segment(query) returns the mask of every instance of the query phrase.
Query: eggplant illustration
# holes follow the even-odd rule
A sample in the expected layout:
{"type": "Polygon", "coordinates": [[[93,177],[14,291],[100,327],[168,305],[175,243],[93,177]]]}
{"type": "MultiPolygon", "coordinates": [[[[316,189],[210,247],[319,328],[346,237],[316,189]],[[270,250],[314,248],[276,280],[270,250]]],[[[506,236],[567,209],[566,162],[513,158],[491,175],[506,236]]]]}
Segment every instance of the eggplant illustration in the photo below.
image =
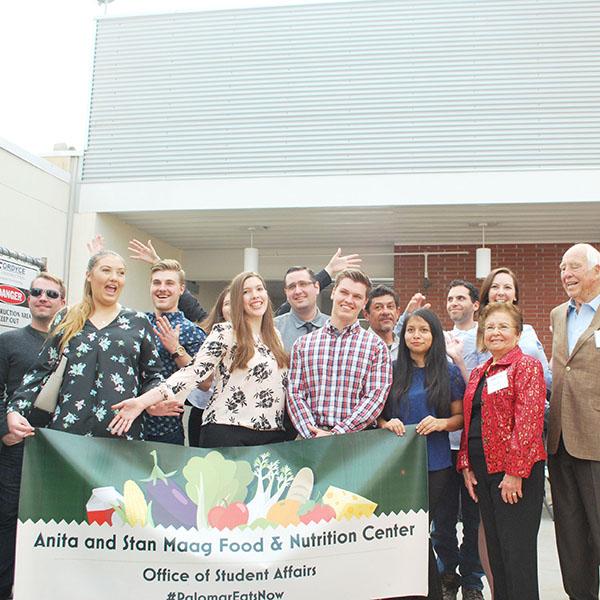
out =
{"type": "Polygon", "coordinates": [[[195,527],[197,506],[189,498],[181,487],[175,482],[169,480],[177,471],[165,474],[158,465],[157,451],[153,450],[150,454],[153,456],[154,466],[148,479],[142,480],[146,483],[145,490],[147,499],[151,506],[153,521],[155,525],[191,528],[195,527]]]}

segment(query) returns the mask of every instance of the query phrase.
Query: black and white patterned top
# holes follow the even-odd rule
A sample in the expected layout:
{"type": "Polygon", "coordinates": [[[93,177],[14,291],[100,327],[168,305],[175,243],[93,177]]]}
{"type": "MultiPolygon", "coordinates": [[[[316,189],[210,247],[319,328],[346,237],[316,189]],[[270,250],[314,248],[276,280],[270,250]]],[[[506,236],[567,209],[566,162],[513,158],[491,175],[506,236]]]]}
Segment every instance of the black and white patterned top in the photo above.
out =
{"type": "MultiPolygon", "coordinates": [[[[70,340],[64,351],[67,361],[56,409],[49,428],[62,430],[70,433],[103,437],[113,437],[107,427],[116,413],[109,407],[120,401],[140,395],[162,382],[162,365],[154,342],[152,328],[145,314],[122,308],[113,321],[101,329],[96,328],[91,321],[87,320],[82,330],[70,340]]],[[[13,410],[27,416],[39,392],[60,361],[59,345],[61,340],[60,336],[50,336],[39,357],[23,379],[22,383],[10,400],[8,410],[13,410]]],[[[138,417],[126,437],[130,439],[143,439],[142,419],[138,417]]],[[[61,314],[55,322],[54,327],[60,320],[61,314]]]]}
{"type": "Polygon", "coordinates": [[[285,392],[287,385],[287,368],[280,369],[274,356],[266,345],[259,338],[255,338],[255,352],[245,369],[230,370],[236,347],[235,335],[231,323],[220,323],[215,325],[199,351],[191,365],[175,372],[161,387],[166,395],[182,401],[197,384],[206,379],[214,372],[215,391],[203,415],[203,424],[213,423],[239,426],[257,430],[283,430],[283,419],[285,408],[285,392]]]}

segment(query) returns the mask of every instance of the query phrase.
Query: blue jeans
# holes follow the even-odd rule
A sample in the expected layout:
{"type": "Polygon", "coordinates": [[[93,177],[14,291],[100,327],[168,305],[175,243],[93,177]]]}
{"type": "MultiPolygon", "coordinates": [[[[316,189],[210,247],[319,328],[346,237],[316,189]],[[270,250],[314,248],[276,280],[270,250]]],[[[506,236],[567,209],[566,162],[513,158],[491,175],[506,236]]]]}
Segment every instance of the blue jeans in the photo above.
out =
{"type": "Polygon", "coordinates": [[[433,523],[431,536],[434,549],[437,556],[437,563],[440,574],[452,574],[460,571],[460,585],[466,589],[483,590],[482,578],[484,574],[479,558],[478,545],[478,529],[480,520],[479,507],[470,497],[465,487],[462,474],[456,472],[456,462],[458,451],[453,450],[452,455],[454,468],[442,499],[438,504],[433,523]],[[459,548],[456,527],[460,516],[463,523],[463,542],[459,548]]]}
{"type": "Polygon", "coordinates": [[[24,443],[11,446],[5,446],[0,443],[0,570],[0,600],[4,600],[9,597],[13,584],[15,560],[15,547],[19,497],[24,443]]]}

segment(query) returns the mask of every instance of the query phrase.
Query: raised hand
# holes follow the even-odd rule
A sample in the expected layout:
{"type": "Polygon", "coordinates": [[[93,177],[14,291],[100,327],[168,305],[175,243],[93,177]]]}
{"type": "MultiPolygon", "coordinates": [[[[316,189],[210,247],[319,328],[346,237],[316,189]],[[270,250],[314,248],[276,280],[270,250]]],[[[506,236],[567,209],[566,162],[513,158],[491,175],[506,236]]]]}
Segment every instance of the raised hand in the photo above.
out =
{"type": "Polygon", "coordinates": [[[144,244],[135,238],[129,241],[128,249],[131,253],[130,258],[153,264],[161,260],[153,246],[151,240],[148,240],[147,244],[144,244]]]}
{"type": "Polygon", "coordinates": [[[104,239],[102,235],[97,234],[86,244],[89,254],[92,256],[104,250],[104,239]]]}
{"type": "Polygon", "coordinates": [[[464,350],[464,341],[457,337],[453,337],[445,332],[446,352],[455,364],[461,360],[463,356],[464,350]]]}
{"type": "Polygon", "coordinates": [[[334,254],[325,268],[331,277],[343,270],[348,269],[359,269],[361,265],[362,260],[358,254],[353,254],[342,256],[341,251],[339,247],[335,254],[334,254]]]}
{"type": "Polygon", "coordinates": [[[426,302],[426,298],[423,294],[419,293],[415,293],[410,300],[405,309],[405,313],[409,314],[419,309],[423,308],[427,309],[431,307],[431,304],[426,302]]]}
{"type": "Polygon", "coordinates": [[[171,325],[168,319],[163,316],[157,316],[156,325],[154,330],[163,346],[170,354],[173,354],[179,345],[180,329],[179,323],[174,329],[171,325]]]}

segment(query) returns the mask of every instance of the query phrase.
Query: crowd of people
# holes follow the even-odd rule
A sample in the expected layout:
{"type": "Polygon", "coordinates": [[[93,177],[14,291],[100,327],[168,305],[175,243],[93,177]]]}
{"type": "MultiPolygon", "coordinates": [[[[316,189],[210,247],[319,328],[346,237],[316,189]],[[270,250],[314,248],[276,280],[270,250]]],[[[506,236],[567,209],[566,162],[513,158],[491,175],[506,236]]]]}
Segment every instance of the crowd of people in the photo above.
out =
{"type": "Polygon", "coordinates": [[[132,311],[118,303],[125,284],[126,263],[97,238],[91,244],[82,302],[66,309],[62,280],[44,271],[32,281],[28,299],[32,324],[0,335],[0,524],[0,600],[11,598],[19,489],[24,439],[43,426],[76,434],[184,444],[183,404],[191,404],[187,443],[200,447],[250,446],[354,432],[378,427],[402,437],[408,425],[427,438],[430,529],[428,598],[440,600],[482,599],[484,572],[495,600],[535,600],[539,597],[537,573],[537,538],[542,508],[546,459],[545,418],[558,550],[564,586],[570,599],[598,599],[600,543],[600,447],[597,434],[600,421],[600,252],[589,244],[575,244],[564,254],[559,270],[567,300],[552,312],[553,349],[550,362],[535,331],[519,310],[519,283],[510,268],[498,267],[478,287],[464,279],[453,279],[447,286],[447,314],[455,326],[447,332],[420,292],[414,295],[403,311],[396,291],[384,285],[373,287],[357,255],[342,256],[339,250],[318,274],[303,265],[289,268],[282,283],[287,302],[275,311],[261,275],[253,272],[239,273],[221,293],[209,314],[185,288],[185,274],[178,261],[158,257],[151,243],[131,242],[132,257],[150,264],[150,294],[155,311],[147,313],[132,311]],[[61,370],[56,406],[49,413],[36,405],[45,384],[61,370]],[[332,284],[332,315],[323,314],[316,305],[320,291],[332,284]],[[459,520],[462,524],[462,543],[456,531],[459,520]]]}

